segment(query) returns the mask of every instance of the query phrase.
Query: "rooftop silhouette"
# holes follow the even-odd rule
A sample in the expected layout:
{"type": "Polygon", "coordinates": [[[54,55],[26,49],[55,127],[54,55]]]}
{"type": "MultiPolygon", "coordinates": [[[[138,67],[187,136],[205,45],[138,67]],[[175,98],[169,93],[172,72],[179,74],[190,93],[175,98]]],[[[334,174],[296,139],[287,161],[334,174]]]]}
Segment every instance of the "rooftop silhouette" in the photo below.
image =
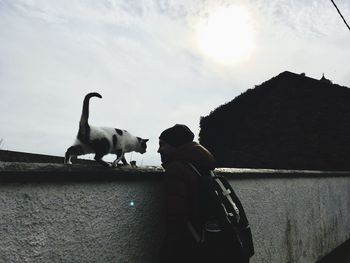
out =
{"type": "Polygon", "coordinates": [[[308,77],[303,73],[299,74],[286,71],[260,85],[248,90],[227,103],[218,107],[207,116],[201,118],[199,140],[206,147],[216,156],[220,167],[274,168],[279,169],[345,170],[350,169],[350,89],[333,83],[324,76],[319,80],[308,77]]]}

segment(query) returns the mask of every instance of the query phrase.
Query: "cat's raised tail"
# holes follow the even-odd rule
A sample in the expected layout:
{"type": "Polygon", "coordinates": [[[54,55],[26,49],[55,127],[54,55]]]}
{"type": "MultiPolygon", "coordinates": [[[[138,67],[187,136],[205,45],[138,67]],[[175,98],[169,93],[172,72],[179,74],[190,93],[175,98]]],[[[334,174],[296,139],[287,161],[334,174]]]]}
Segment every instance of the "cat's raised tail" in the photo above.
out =
{"type": "Polygon", "coordinates": [[[99,93],[95,92],[91,92],[93,93],[88,93],[85,97],[83,102],[83,106],[82,113],[80,121],[79,126],[78,138],[82,141],[88,140],[90,129],[88,122],[89,114],[89,104],[90,98],[95,97],[102,98],[102,97],[99,93]]]}

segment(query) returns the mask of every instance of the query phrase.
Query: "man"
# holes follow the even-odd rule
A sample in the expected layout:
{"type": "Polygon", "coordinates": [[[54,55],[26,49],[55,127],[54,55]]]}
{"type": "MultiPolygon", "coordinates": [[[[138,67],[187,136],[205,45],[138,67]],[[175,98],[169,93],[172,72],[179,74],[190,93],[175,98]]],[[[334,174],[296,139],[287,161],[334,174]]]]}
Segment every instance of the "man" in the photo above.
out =
{"type": "Polygon", "coordinates": [[[198,198],[199,184],[199,176],[194,170],[191,165],[202,171],[207,170],[213,170],[216,165],[215,159],[209,151],[199,144],[193,141],[194,135],[192,131],[185,125],[176,124],[176,125],[163,131],[159,138],[159,147],[158,152],[161,156],[162,164],[166,172],[165,181],[165,212],[166,234],[162,249],[160,262],[164,263],[179,262],[206,262],[204,253],[200,250],[193,231],[190,230],[190,222],[195,220],[199,215],[199,202],[198,198]]]}

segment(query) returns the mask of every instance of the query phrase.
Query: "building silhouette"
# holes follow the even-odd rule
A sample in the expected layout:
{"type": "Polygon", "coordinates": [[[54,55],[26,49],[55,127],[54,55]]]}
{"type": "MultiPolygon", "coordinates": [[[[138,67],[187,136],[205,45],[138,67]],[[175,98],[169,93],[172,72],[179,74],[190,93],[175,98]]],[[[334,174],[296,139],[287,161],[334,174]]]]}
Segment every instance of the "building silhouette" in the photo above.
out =
{"type": "Polygon", "coordinates": [[[350,168],[350,88],[334,84],[323,76],[320,80],[308,77],[304,74],[297,74],[286,71],[277,76],[241,94],[228,103],[220,106],[214,110],[207,116],[200,119],[200,142],[216,156],[220,167],[236,167],[325,170],[346,170],[350,168]]]}

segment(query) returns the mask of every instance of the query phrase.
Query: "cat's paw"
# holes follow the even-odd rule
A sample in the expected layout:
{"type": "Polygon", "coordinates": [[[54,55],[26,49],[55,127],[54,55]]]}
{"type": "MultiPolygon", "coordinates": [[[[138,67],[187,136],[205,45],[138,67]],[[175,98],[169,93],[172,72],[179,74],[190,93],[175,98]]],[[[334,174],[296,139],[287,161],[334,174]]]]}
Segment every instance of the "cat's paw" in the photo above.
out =
{"type": "Polygon", "coordinates": [[[108,168],[114,167],[113,166],[113,164],[108,162],[105,162],[103,165],[108,168]]]}
{"type": "Polygon", "coordinates": [[[115,168],[119,166],[119,164],[114,162],[112,164],[111,162],[111,167],[115,168]]]}

